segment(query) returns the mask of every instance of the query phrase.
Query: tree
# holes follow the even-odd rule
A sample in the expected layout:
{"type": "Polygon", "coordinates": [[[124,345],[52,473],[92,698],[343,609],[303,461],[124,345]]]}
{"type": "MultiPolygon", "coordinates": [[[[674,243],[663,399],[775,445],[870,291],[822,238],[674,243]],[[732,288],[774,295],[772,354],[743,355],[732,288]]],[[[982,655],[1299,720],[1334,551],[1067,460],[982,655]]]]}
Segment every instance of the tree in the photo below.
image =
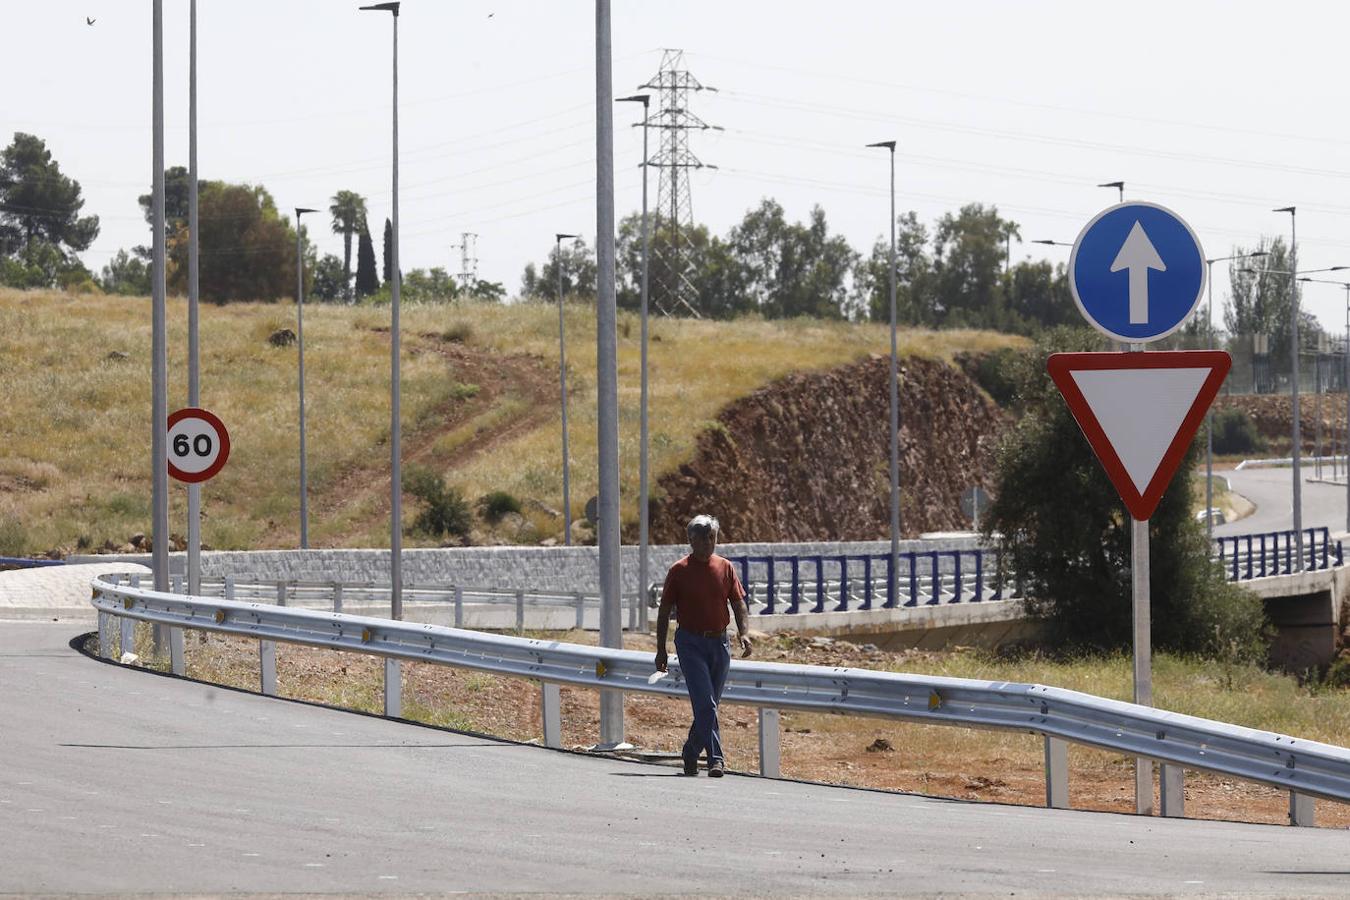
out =
{"type": "Polygon", "coordinates": [[[50,244],[64,255],[85,251],[100,232],[98,216],[80,217],[84,203],[79,182],[65,176],[40,138],[17,131],[12,143],[0,153],[0,251],[5,255],[16,253],[20,247],[30,251],[38,241],[50,244]]]}
{"type": "Polygon", "coordinates": [[[1027,333],[1062,325],[1074,325],[1081,321],[1081,316],[1071,294],[1067,277],[1067,267],[1063,264],[1053,265],[1046,261],[1028,261],[1015,264],[1004,282],[1004,292],[1006,307],[1015,330],[1027,333]]]}
{"type": "MultiPolygon", "coordinates": [[[[912,210],[897,217],[896,246],[896,271],[897,322],[911,325],[933,325],[934,321],[931,299],[932,260],[927,251],[929,240],[928,231],[912,210]]],[[[874,321],[889,322],[889,290],[888,271],[890,244],[888,236],[875,241],[869,258],[860,259],[854,270],[854,297],[850,304],[850,317],[867,317],[874,321]]]]}
{"type": "Polygon", "coordinates": [[[434,267],[430,270],[412,269],[401,283],[401,299],[425,302],[451,302],[457,293],[456,284],[443,267],[434,267]]]}
{"type": "Polygon", "coordinates": [[[352,191],[340,190],[333,196],[329,211],[332,217],[332,232],[343,236],[344,254],[343,259],[343,295],[349,302],[352,298],[351,293],[352,272],[351,268],[352,246],[352,237],[361,228],[365,226],[367,211],[365,198],[352,191]]]}
{"type": "Polygon", "coordinates": [[[492,282],[477,278],[467,290],[468,295],[476,299],[492,302],[499,302],[505,297],[506,291],[505,286],[499,282],[492,282]]]}
{"type": "Polygon", "coordinates": [[[103,269],[99,284],[106,293],[128,296],[149,296],[151,292],[151,267],[137,256],[121,248],[103,269]]]}
{"type": "MultiPolygon", "coordinates": [[[[1023,416],[999,449],[997,468],[997,492],[985,524],[987,540],[1001,533],[1002,566],[1020,582],[1026,611],[1050,627],[1052,644],[1065,650],[1117,650],[1128,646],[1131,637],[1130,520],[1115,491],[1045,371],[1045,360],[1051,352],[1103,349],[1103,338],[1089,330],[1060,328],[1047,333],[1034,352],[1024,356],[1016,377],[1023,416]]],[[[1211,562],[1204,530],[1191,514],[1190,477],[1199,453],[1199,442],[1193,442],[1184,463],[1149,522],[1154,645],[1161,649],[1258,659],[1264,654],[1264,623],[1261,602],[1256,596],[1227,582],[1221,570],[1211,562]]]]}
{"type": "Polygon", "coordinates": [[[938,222],[933,241],[933,271],[934,311],[938,324],[950,327],[974,327],[1007,328],[1006,299],[1003,288],[1003,273],[1006,257],[1005,240],[1018,234],[1016,225],[1001,218],[995,208],[974,203],[963,206],[956,215],[947,213],[938,222]]]}
{"type": "Polygon", "coordinates": [[[312,296],[320,301],[331,302],[346,298],[349,283],[345,262],[332,254],[326,254],[312,266],[312,296]]]}
{"type": "Polygon", "coordinates": [[[379,282],[376,270],[376,264],[372,241],[366,223],[362,221],[358,240],[357,267],[354,286],[356,298],[368,297],[379,289],[379,282]]]}
{"type": "Polygon", "coordinates": [[[819,206],[813,207],[808,223],[787,223],[782,205],[767,199],[747,213],[741,223],[732,229],[728,241],[740,264],[745,267],[745,287],[753,306],[770,318],[805,316],[836,318],[844,316],[847,300],[847,279],[858,258],[843,237],[829,235],[824,212],[819,206]]]}
{"type": "MultiPolygon", "coordinates": [[[[1233,339],[1250,340],[1252,335],[1266,334],[1269,356],[1269,365],[1276,371],[1288,372],[1290,356],[1290,276],[1272,273],[1292,271],[1288,246],[1281,237],[1270,239],[1262,237],[1254,248],[1233,247],[1231,255],[1238,256],[1265,251],[1265,258],[1231,260],[1229,264],[1230,298],[1224,310],[1224,326],[1233,339]]],[[[1323,330],[1317,319],[1300,306],[1299,324],[1300,340],[1303,347],[1315,346],[1323,330]]]]}
{"type": "Polygon", "coordinates": [[[385,284],[392,284],[393,230],[391,220],[386,218],[383,237],[383,279],[385,284]]]}
{"type": "Polygon", "coordinates": [[[551,300],[557,297],[559,271],[562,276],[562,293],[564,297],[579,296],[594,298],[598,278],[595,254],[582,239],[578,238],[569,243],[555,244],[549,254],[548,261],[538,270],[533,263],[528,263],[522,277],[521,297],[539,300],[551,300]]]}

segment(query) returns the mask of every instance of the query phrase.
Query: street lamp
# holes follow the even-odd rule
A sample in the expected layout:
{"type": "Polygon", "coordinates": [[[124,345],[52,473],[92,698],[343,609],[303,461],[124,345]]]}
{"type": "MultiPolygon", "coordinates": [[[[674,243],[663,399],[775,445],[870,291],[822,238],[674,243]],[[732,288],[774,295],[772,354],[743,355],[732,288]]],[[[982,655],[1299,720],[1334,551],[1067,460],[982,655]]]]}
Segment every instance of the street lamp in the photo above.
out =
{"type": "Polygon", "coordinates": [[[895,149],[897,144],[893,140],[867,144],[868,148],[884,148],[889,151],[890,165],[890,243],[888,271],[890,330],[890,374],[889,378],[890,420],[891,548],[888,578],[886,607],[892,607],[896,604],[899,554],[900,518],[899,485],[899,419],[896,280],[895,149]]]}
{"type": "MultiPolygon", "coordinates": [[[[188,328],[189,364],[188,407],[200,407],[199,322],[199,210],[197,148],[197,2],[190,0],[189,55],[189,169],[188,204],[189,208],[188,235],[188,328]]],[[[187,559],[188,593],[194,595],[200,594],[201,484],[194,481],[188,485],[188,547],[187,559]]]]}
{"type": "Polygon", "coordinates": [[[565,522],[565,546],[571,546],[571,529],[567,401],[564,327],[563,285],[562,272],[561,241],[576,238],[580,235],[557,233],[555,237],[555,262],[559,323],[560,378],[562,436],[562,456],[563,502],[565,522]]]}
{"type": "Polygon", "coordinates": [[[639,94],[621,98],[615,102],[640,102],[643,108],[642,205],[642,258],[640,324],[640,445],[639,524],[639,614],[642,628],[646,629],[649,615],[646,599],[649,576],[649,493],[648,342],[648,269],[649,247],[648,214],[648,118],[650,94],[639,94]]]}
{"type": "Polygon", "coordinates": [[[300,489],[300,549],[308,549],[307,482],[304,353],[303,322],[303,304],[304,300],[303,281],[304,268],[303,259],[303,240],[301,228],[301,215],[319,211],[309,208],[296,208],[297,296],[297,322],[299,417],[300,489]]]}
{"type": "Polygon", "coordinates": [[[1119,202],[1123,203],[1123,194],[1125,182],[1122,181],[1115,181],[1099,184],[1096,186],[1103,188],[1114,188],[1118,190],[1118,194],[1119,202]]]}
{"type": "MultiPolygon", "coordinates": [[[[152,9],[152,261],[151,280],[152,302],[152,442],[152,564],[154,589],[161,592],[169,591],[168,553],[167,394],[167,356],[166,309],[163,54],[163,27],[162,0],[153,0],[152,9]]],[[[156,626],[154,630],[154,649],[156,657],[162,653],[163,628],[156,626]]]]}
{"type": "MultiPolygon", "coordinates": [[[[391,594],[391,617],[396,620],[402,619],[402,580],[401,561],[402,539],[402,513],[400,396],[401,382],[400,351],[400,299],[399,220],[398,85],[398,30],[399,2],[385,2],[359,8],[365,11],[388,11],[392,13],[392,190],[391,303],[391,546],[390,550],[391,594]]],[[[397,717],[401,711],[401,675],[399,661],[386,658],[384,668],[384,714],[397,717]]]]}
{"type": "MultiPolygon", "coordinates": [[[[401,378],[400,355],[400,323],[399,206],[398,101],[398,21],[400,2],[386,2],[360,7],[361,11],[388,11],[392,13],[393,37],[392,78],[392,193],[391,300],[391,617],[396,620],[402,619],[401,526],[401,449],[400,400],[401,378]]],[[[389,706],[387,684],[386,697],[386,712],[389,706]]]]}
{"type": "MultiPolygon", "coordinates": [[[[1212,505],[1212,429],[1213,411],[1211,406],[1207,413],[1206,485],[1206,497],[1205,512],[1207,537],[1212,547],[1213,527],[1210,512],[1212,505]]],[[[1214,349],[1214,338],[1212,312],[1212,266],[1215,262],[1262,257],[1268,255],[1267,251],[1257,251],[1250,253],[1233,255],[1206,260],[1208,293],[1207,321],[1208,349],[1214,349]]]]}
{"type": "MultiPolygon", "coordinates": [[[[1343,287],[1346,291],[1346,336],[1344,372],[1344,377],[1347,396],[1347,421],[1346,442],[1347,458],[1346,471],[1347,475],[1346,514],[1346,530],[1350,533],[1350,283],[1331,280],[1302,277],[1299,281],[1337,285],[1343,287]]],[[[1334,477],[1334,450],[1333,452],[1333,479],[1334,477]]]]}

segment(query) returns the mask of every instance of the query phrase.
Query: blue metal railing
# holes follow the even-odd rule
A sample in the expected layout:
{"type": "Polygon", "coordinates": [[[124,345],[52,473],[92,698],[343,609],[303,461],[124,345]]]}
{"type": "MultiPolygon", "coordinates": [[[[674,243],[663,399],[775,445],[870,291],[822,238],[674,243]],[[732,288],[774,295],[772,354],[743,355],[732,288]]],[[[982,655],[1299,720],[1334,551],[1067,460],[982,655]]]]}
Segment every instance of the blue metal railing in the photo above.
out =
{"type": "Polygon", "coordinates": [[[1296,543],[1295,532],[1290,530],[1214,538],[1218,550],[1216,558],[1221,562],[1230,581],[1241,581],[1273,576],[1290,574],[1298,569],[1315,571],[1344,565],[1344,550],[1340,541],[1332,542],[1328,527],[1304,529],[1302,567],[1295,565],[1296,543]]]}
{"type": "Polygon", "coordinates": [[[771,556],[729,556],[749,594],[752,612],[760,614],[847,611],[1002,600],[1002,586],[986,581],[985,554],[993,551],[970,549],[908,552],[899,554],[899,566],[894,579],[890,578],[890,554],[771,556]]]}
{"type": "Polygon", "coordinates": [[[58,559],[38,559],[19,557],[8,557],[0,556],[0,567],[29,568],[64,565],[66,561],[58,559]]]}

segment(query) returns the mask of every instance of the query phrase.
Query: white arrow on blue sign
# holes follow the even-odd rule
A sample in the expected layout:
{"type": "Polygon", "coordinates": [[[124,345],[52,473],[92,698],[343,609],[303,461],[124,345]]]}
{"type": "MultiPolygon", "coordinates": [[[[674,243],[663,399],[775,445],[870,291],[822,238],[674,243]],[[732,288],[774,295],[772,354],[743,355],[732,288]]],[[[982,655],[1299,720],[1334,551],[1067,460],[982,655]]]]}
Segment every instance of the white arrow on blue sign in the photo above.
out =
{"type": "Polygon", "coordinates": [[[1081,312],[1095,328],[1117,341],[1140,344],[1160,339],[1176,331],[1197,307],[1205,289],[1207,269],[1201,244],[1189,225],[1172,211],[1152,203],[1128,202],[1108,208],[1092,219],[1081,231],[1072,250],[1069,266],[1071,292],[1081,312]]]}

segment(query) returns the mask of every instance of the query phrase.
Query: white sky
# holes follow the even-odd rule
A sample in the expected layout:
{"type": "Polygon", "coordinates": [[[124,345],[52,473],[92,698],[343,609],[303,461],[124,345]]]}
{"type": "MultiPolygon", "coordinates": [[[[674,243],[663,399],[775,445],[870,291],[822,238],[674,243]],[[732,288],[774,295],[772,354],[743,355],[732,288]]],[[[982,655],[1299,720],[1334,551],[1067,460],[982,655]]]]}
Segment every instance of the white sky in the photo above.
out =
{"type": "MultiPolygon", "coordinates": [[[[926,222],[971,201],[991,203],[1022,225],[1022,237],[1067,241],[1116,194],[1095,184],[1124,179],[1127,197],[1166,204],[1191,222],[1212,258],[1289,229],[1289,218],[1272,207],[1298,206],[1300,263],[1306,268],[1350,263],[1350,117],[1346,116],[1348,5],[1334,2],[874,2],[616,1],[613,34],[615,95],[631,93],[658,70],[661,47],[683,48],[692,74],[721,93],[697,95],[691,109],[726,132],[692,136],[693,152],[720,170],[699,172],[693,182],[694,215],[721,235],[764,196],[776,197],[795,221],[822,204],[832,227],[864,253],[887,228],[886,155],[861,144],[896,138],[900,210],[915,209],[926,222]]],[[[525,262],[545,259],[555,232],[578,231],[594,244],[594,6],[579,0],[405,0],[400,23],[402,269],[439,265],[458,273],[460,232],[478,233],[479,275],[517,291],[525,262]]],[[[388,13],[358,13],[355,0],[199,0],[199,153],[201,177],[264,184],[282,208],[327,206],[334,191],[350,188],[368,197],[375,241],[390,207],[390,26],[388,13]]],[[[102,234],[83,259],[97,271],[115,251],[149,239],[136,200],[151,180],[150,0],[11,1],[5,4],[1,138],[21,129],[41,136],[102,221],[102,234]]],[[[187,164],[187,0],[166,0],[167,164],[187,164]]],[[[640,154],[639,105],[616,108],[617,215],[640,209],[640,154]]],[[[1344,328],[1344,290],[1309,284],[1304,304],[1332,330],[1344,328]]],[[[341,240],[315,215],[306,221],[322,252],[341,254],[341,240]]],[[[1013,246],[1013,256],[1067,261],[1066,247],[1013,246]]],[[[1215,307],[1227,297],[1226,263],[1215,264],[1215,307]]]]}

